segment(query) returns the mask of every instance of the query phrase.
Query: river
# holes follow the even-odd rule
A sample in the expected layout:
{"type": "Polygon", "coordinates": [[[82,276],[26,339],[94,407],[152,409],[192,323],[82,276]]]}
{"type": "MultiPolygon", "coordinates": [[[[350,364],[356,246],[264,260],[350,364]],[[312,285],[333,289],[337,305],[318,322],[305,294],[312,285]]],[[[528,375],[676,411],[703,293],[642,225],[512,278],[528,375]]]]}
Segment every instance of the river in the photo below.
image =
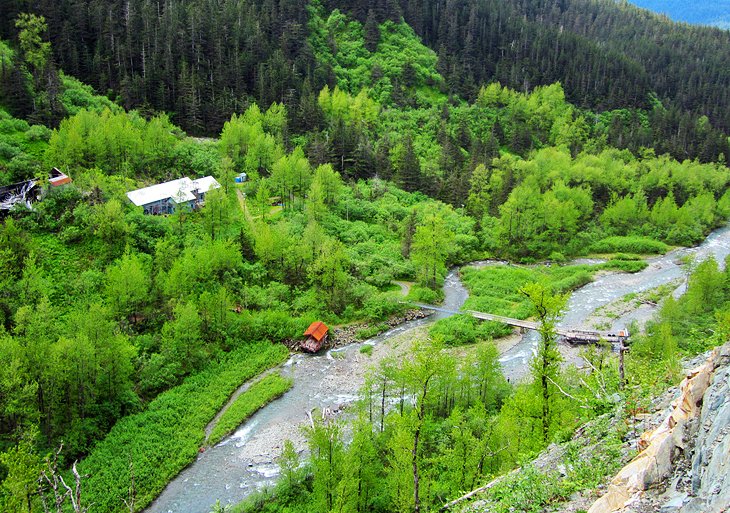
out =
{"type": "MultiPolygon", "coordinates": [[[[278,469],[273,460],[281,451],[284,440],[290,439],[301,445],[303,441],[300,425],[308,423],[307,413],[314,408],[336,410],[356,399],[357,392],[364,379],[365,369],[373,362],[360,352],[361,344],[354,344],[322,355],[295,355],[284,366],[283,373],[294,378],[294,387],[281,398],[260,410],[231,436],[198,456],[197,460],[178,475],[146,511],[150,513],[208,513],[217,499],[223,504],[238,502],[256,490],[274,484],[278,469]]],[[[571,295],[561,326],[580,327],[595,310],[633,292],[641,292],[686,277],[680,261],[687,254],[701,260],[713,255],[721,264],[730,253],[730,226],[714,231],[699,247],[675,250],[661,257],[650,258],[647,269],[635,274],[604,273],[571,295]]],[[[523,378],[529,368],[529,360],[536,351],[538,339],[536,333],[528,332],[519,342],[502,354],[500,360],[505,374],[513,381],[523,378]]],[[[469,296],[458,277],[458,271],[451,271],[444,283],[444,309],[457,311],[469,296]]],[[[438,312],[431,317],[405,323],[365,342],[377,349],[384,341],[418,329],[448,314],[438,312]]],[[[652,315],[654,308],[643,306],[614,320],[613,328],[625,327],[632,319],[644,321],[652,315]]],[[[577,349],[564,347],[564,356],[577,358],[577,349]]]]}

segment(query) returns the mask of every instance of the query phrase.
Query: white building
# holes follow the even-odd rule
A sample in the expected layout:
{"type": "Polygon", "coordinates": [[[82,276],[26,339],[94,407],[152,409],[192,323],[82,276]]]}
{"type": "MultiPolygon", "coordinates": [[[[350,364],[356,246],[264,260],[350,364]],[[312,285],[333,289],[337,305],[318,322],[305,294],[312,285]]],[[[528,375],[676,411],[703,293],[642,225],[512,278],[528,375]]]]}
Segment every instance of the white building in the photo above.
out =
{"type": "Polygon", "coordinates": [[[205,194],[212,189],[216,189],[221,186],[213,177],[207,176],[193,181],[186,177],[129,192],[127,196],[134,205],[144,207],[144,214],[172,214],[179,206],[184,205],[191,209],[195,209],[204,204],[205,194]]]}

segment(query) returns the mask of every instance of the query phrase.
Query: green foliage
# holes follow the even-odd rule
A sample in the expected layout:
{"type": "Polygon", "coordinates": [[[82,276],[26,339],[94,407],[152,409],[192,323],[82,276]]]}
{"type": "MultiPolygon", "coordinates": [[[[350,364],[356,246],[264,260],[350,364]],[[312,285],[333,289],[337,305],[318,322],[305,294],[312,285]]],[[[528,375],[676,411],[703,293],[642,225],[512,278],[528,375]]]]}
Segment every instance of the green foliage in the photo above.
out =
{"type": "Polygon", "coordinates": [[[41,510],[40,499],[37,493],[38,489],[38,481],[41,468],[41,459],[33,447],[37,433],[31,431],[25,435],[19,444],[0,454],[0,462],[6,474],[0,486],[0,505],[6,513],[30,513],[41,510]]]}
{"type": "Polygon", "coordinates": [[[640,254],[664,254],[670,249],[666,244],[649,238],[633,236],[615,236],[606,238],[591,245],[589,251],[597,253],[607,253],[624,252],[640,254]]]}
{"type": "MultiPolygon", "coordinates": [[[[357,340],[366,340],[371,338],[387,330],[389,326],[384,323],[379,323],[357,330],[355,336],[357,340]]],[[[367,349],[364,351],[372,351],[367,349]]],[[[369,346],[363,346],[366,347],[371,347],[369,346]]]]}
{"type": "Polygon", "coordinates": [[[234,430],[254,413],[264,406],[282,395],[292,387],[293,381],[278,374],[272,374],[255,383],[245,392],[239,396],[236,400],[221,417],[206,441],[210,445],[214,445],[234,430]]]}
{"type": "Polygon", "coordinates": [[[412,253],[412,259],[416,268],[419,283],[430,288],[435,289],[440,286],[446,273],[446,262],[453,239],[453,235],[442,216],[428,215],[421,226],[417,227],[413,238],[412,253]]]}
{"type": "Polygon", "coordinates": [[[480,321],[470,315],[457,315],[441,320],[434,324],[430,330],[430,335],[436,339],[440,340],[448,346],[452,346],[467,345],[508,335],[512,332],[512,328],[501,323],[485,321],[480,321]]]}
{"type": "Polygon", "coordinates": [[[83,83],[76,78],[67,75],[61,72],[60,77],[63,90],[60,96],[60,101],[69,116],[75,115],[84,110],[100,113],[107,109],[113,112],[120,113],[123,109],[104,96],[97,95],[91,86],[83,83]]]}
{"type": "Polygon", "coordinates": [[[490,490],[490,497],[494,498],[495,512],[505,513],[512,511],[523,513],[536,513],[544,511],[545,507],[561,497],[558,477],[553,473],[546,475],[538,471],[533,466],[528,465],[510,478],[501,482],[490,490]]]}
{"type": "Polygon", "coordinates": [[[489,312],[514,318],[527,318],[533,313],[527,297],[519,293],[519,289],[537,280],[556,293],[566,293],[591,281],[595,267],[581,265],[573,266],[526,267],[507,265],[493,265],[481,268],[465,267],[461,269],[462,280],[470,292],[470,296],[465,304],[463,309],[489,312]]]}
{"type": "Polygon", "coordinates": [[[255,103],[241,116],[233,114],[230,120],[223,125],[219,144],[221,152],[232,160],[236,171],[246,172],[249,177],[255,177],[272,172],[273,165],[283,156],[282,141],[284,127],[280,118],[281,109],[277,104],[273,104],[266,113],[262,113],[255,103]]]}
{"type": "Polygon", "coordinates": [[[633,260],[635,259],[628,260],[621,258],[614,257],[607,262],[601,265],[602,268],[608,270],[616,270],[631,273],[635,273],[645,269],[649,264],[643,260],[633,260]]]}
{"type": "Polygon", "coordinates": [[[51,53],[51,42],[43,41],[47,28],[46,19],[42,16],[38,16],[34,14],[21,13],[14,24],[19,31],[18,36],[20,47],[23,52],[25,61],[36,69],[43,69],[46,65],[51,53]]]}
{"type": "Polygon", "coordinates": [[[29,125],[26,121],[14,118],[0,108],[0,185],[18,182],[27,179],[42,175],[42,157],[47,145],[51,132],[44,125],[29,125]]]}
{"type": "MultiPolygon", "coordinates": [[[[204,371],[186,379],[184,383],[160,395],[141,413],[126,417],[115,426],[107,437],[97,445],[87,458],[79,465],[80,472],[90,474],[85,486],[86,500],[100,511],[118,512],[123,510],[122,498],[127,498],[130,458],[133,465],[137,495],[136,504],[143,507],[151,502],[164,487],[168,481],[193,460],[204,441],[204,428],[240,384],[266,369],[283,361],[289,353],[284,346],[261,343],[248,345],[231,353],[218,362],[211,362],[204,371]]],[[[258,397],[246,396],[253,403],[259,401],[258,397]]]]}
{"type": "MultiPolygon", "coordinates": [[[[339,88],[352,94],[359,93],[368,95],[382,105],[389,105],[402,102],[405,97],[426,105],[443,103],[447,97],[438,89],[445,85],[444,80],[436,70],[437,56],[435,52],[424,46],[409,24],[386,21],[379,25],[373,23],[364,31],[361,23],[336,10],[327,15],[322,7],[314,4],[310,7],[309,30],[309,41],[319,62],[331,66],[335,74],[339,88]]],[[[329,109],[322,106],[327,115],[329,109]]]]}
{"type": "Polygon", "coordinates": [[[170,168],[178,162],[178,141],[175,128],[164,113],[147,121],[134,112],[128,114],[104,105],[101,111],[97,111],[100,105],[93,105],[93,110],[81,109],[73,116],[64,120],[51,137],[45,159],[50,164],[73,172],[79,169],[102,168],[107,174],[132,174],[169,179],[170,168]]]}
{"type": "MultiPolygon", "coordinates": [[[[309,42],[320,67],[298,49],[306,17],[287,27],[269,59],[232,88],[222,88],[210,110],[202,87],[217,73],[200,73],[210,62],[181,63],[177,95],[161,86],[134,97],[141,83],[152,84],[161,65],[152,54],[123,60],[146,68],[147,77],[121,80],[125,103],[146,102],[143,113],[127,113],[79,82],[52,69],[40,19],[27,18],[21,43],[25,65],[10,48],[0,43],[1,102],[9,98],[6,86],[31,88],[29,97],[51,118],[64,110],[72,114],[55,131],[0,113],[0,184],[43,175],[51,165],[72,172],[75,185],[50,192],[33,212],[6,222],[0,232],[0,337],[0,426],[4,437],[38,423],[47,446],[64,438],[67,456],[81,456],[113,429],[88,460],[95,480],[94,500],[114,511],[126,489],[129,457],[138,458],[145,502],[192,457],[201,442],[201,429],[237,383],[282,358],[278,353],[264,362],[235,363],[231,358],[245,354],[244,341],[293,339],[315,318],[330,322],[381,321],[404,310],[397,292],[380,292],[394,279],[419,280],[408,298],[435,304],[448,266],[494,255],[530,261],[547,257],[558,263],[585,251],[645,253],[667,251],[667,244],[694,244],[730,214],[729,172],[723,165],[674,160],[632,147],[633,153],[607,148],[607,141],[620,141],[625,126],[638,130],[629,139],[651,145],[645,131],[666,131],[673,113],[628,110],[595,115],[565,101],[573,96],[557,83],[520,94],[494,82],[477,92],[471,71],[454,82],[453,44],[446,45],[437,57],[400,18],[398,3],[388,2],[387,14],[371,12],[364,25],[335,10],[330,16],[316,3],[310,7],[309,42]],[[179,211],[169,218],[145,216],[130,207],[124,193],[138,185],[182,176],[219,175],[226,187],[210,193],[201,212],[179,211]],[[192,130],[217,131],[230,110],[240,111],[224,125],[219,142],[188,139],[164,115],[150,116],[147,103],[165,102],[174,97],[176,115],[192,130]],[[230,178],[243,170],[252,180],[239,190],[230,178]],[[471,104],[444,95],[455,88],[468,92],[471,104]],[[113,477],[103,471],[103,457],[112,457],[113,477]],[[179,433],[168,432],[178,422],[187,426],[179,433]]],[[[374,423],[358,425],[348,449],[336,427],[322,426],[317,448],[332,457],[313,466],[308,486],[291,475],[287,490],[311,488],[315,509],[382,510],[433,506],[564,436],[583,417],[609,408],[607,400],[585,390],[601,388],[591,375],[584,386],[567,386],[550,358],[545,372],[509,397],[499,376],[496,353],[487,342],[464,367],[435,357],[441,346],[420,347],[413,361],[382,367],[371,385],[369,412],[374,423]],[[583,403],[581,410],[554,392],[558,382],[583,403]],[[374,396],[381,392],[394,411],[379,413],[374,396]],[[420,493],[414,486],[414,467],[423,484],[420,493]]],[[[638,340],[630,374],[647,364],[641,387],[674,380],[679,353],[698,351],[728,331],[723,272],[701,264],[680,304],[667,299],[660,321],[638,340]]],[[[501,267],[462,271],[471,295],[466,307],[527,319],[536,303],[517,291],[535,281],[549,297],[585,285],[598,268],[637,272],[647,263],[630,255],[617,255],[601,266],[501,267]]],[[[510,332],[505,326],[457,316],[433,325],[432,336],[447,345],[472,344],[510,332]]],[[[684,119],[682,157],[702,153],[701,162],[717,160],[722,149],[707,119],[684,119]],[[693,140],[699,132],[706,143],[701,150],[693,140]]],[[[232,70],[263,57],[272,29],[265,16],[244,16],[239,36],[261,20],[256,37],[236,41],[232,70]]],[[[241,397],[225,421],[228,430],[285,385],[273,378],[241,397]]],[[[194,1],[180,20],[201,21],[194,1]]],[[[599,377],[614,387],[612,364],[599,377]]]]}

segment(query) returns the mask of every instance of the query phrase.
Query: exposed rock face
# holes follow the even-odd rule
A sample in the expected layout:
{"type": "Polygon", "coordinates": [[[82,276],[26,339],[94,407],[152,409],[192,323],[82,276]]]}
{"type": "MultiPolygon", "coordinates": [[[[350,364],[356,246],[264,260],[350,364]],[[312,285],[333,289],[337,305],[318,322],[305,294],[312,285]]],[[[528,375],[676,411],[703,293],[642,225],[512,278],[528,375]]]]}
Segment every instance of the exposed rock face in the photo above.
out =
{"type": "Polygon", "coordinates": [[[695,437],[696,443],[693,450],[692,463],[690,474],[691,480],[690,500],[677,511],[684,513],[711,513],[725,511],[730,508],[730,366],[726,366],[716,372],[711,386],[705,397],[697,433],[695,437]]]}
{"type": "Polygon", "coordinates": [[[657,429],[644,434],[639,447],[644,449],[636,458],[622,469],[612,481],[606,494],[593,504],[588,513],[639,512],[660,511],[664,513],[718,513],[727,511],[730,506],[730,343],[715,350],[704,364],[690,372],[680,387],[681,393],[671,412],[657,429]]]}

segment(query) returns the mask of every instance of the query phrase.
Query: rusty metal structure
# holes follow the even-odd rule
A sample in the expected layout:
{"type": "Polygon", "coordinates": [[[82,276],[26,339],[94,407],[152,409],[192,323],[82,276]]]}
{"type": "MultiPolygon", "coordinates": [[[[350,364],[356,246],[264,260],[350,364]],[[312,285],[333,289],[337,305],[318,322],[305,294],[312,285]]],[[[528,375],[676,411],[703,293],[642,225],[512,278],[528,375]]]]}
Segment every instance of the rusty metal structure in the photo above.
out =
{"type": "MultiPolygon", "coordinates": [[[[9,212],[18,205],[23,206],[31,211],[33,203],[40,201],[46,193],[39,184],[44,183],[44,178],[33,178],[25,181],[3,186],[0,186],[0,212],[5,213],[9,212]]],[[[49,187],[54,188],[63,186],[72,182],[72,179],[55,167],[50,172],[47,182],[49,187]]]]}
{"type": "Polygon", "coordinates": [[[22,205],[29,209],[33,208],[31,204],[39,199],[41,192],[36,186],[39,180],[35,179],[25,181],[0,187],[0,211],[8,212],[18,205],[22,205]]]}

